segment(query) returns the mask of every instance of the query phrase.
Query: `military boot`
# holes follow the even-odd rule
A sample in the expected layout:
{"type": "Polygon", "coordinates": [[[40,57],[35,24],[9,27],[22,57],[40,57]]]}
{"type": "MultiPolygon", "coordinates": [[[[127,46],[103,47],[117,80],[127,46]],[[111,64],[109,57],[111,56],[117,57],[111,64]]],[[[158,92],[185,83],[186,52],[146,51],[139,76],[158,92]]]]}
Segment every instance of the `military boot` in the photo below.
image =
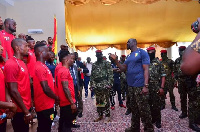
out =
{"type": "Polygon", "coordinates": [[[195,131],[198,132],[200,132],[200,128],[197,126],[198,125],[194,123],[192,124],[189,123],[189,128],[190,128],[195,131]]]}
{"type": "Polygon", "coordinates": [[[103,119],[103,116],[99,116],[98,118],[93,121],[96,122],[97,122],[103,119]]]}

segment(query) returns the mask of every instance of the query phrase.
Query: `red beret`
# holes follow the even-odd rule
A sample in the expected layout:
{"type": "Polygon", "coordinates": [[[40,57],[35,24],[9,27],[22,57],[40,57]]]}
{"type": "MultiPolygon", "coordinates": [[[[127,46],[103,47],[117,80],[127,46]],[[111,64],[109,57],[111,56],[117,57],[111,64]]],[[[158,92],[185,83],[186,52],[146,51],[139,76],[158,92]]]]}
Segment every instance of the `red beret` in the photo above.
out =
{"type": "Polygon", "coordinates": [[[155,50],[155,48],[154,47],[150,47],[146,49],[148,50],[146,51],[155,50]]]}
{"type": "Polygon", "coordinates": [[[186,47],[184,46],[180,46],[179,49],[186,49],[186,47]]]}
{"type": "Polygon", "coordinates": [[[121,57],[126,57],[126,55],[121,55],[121,57]]]}
{"type": "Polygon", "coordinates": [[[163,53],[167,53],[167,50],[162,50],[159,52],[163,53]]]}
{"type": "Polygon", "coordinates": [[[103,51],[99,50],[96,50],[96,53],[101,53],[103,51]]]}

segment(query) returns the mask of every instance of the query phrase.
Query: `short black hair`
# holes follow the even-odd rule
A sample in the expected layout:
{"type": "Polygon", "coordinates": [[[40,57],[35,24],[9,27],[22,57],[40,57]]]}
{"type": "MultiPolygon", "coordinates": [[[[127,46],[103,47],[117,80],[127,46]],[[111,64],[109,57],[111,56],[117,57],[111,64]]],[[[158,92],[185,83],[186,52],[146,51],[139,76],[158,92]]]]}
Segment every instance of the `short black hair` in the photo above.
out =
{"type": "Polygon", "coordinates": [[[4,25],[7,25],[5,24],[12,20],[14,19],[8,18],[6,20],[5,18],[4,25]]]}
{"type": "Polygon", "coordinates": [[[59,57],[59,61],[62,62],[63,58],[69,55],[71,53],[69,51],[65,51],[61,50],[60,53],[59,57]]]}
{"type": "Polygon", "coordinates": [[[39,47],[47,46],[45,45],[47,44],[44,44],[40,42],[40,43],[35,45],[34,48],[35,53],[36,51],[39,47]]]}
{"type": "Polygon", "coordinates": [[[48,39],[49,39],[53,37],[48,37],[48,39]]]}
{"type": "Polygon", "coordinates": [[[26,40],[28,42],[30,40],[35,40],[30,36],[28,36],[26,40]]]}

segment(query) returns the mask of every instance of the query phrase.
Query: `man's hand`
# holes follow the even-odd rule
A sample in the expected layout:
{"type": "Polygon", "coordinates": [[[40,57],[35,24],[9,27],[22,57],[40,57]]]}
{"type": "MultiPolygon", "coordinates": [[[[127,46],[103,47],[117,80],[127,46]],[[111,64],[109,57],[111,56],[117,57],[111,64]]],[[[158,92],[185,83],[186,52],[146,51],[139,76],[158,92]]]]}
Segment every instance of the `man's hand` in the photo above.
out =
{"type": "Polygon", "coordinates": [[[33,118],[31,114],[32,113],[29,113],[25,115],[24,118],[26,124],[33,124],[33,118]]]}
{"type": "Polygon", "coordinates": [[[82,71],[82,68],[78,68],[78,71],[82,71]]]}
{"type": "Polygon", "coordinates": [[[160,88],[159,91],[159,95],[162,96],[164,95],[164,91],[163,88],[160,88]]]}
{"type": "Polygon", "coordinates": [[[77,110],[76,105],[74,103],[72,104],[71,105],[72,114],[76,112],[77,110]]]}
{"type": "Polygon", "coordinates": [[[17,107],[14,103],[10,102],[9,101],[10,105],[9,111],[14,112],[12,113],[16,113],[17,107]]]}
{"type": "Polygon", "coordinates": [[[58,96],[57,97],[55,100],[55,104],[57,107],[60,103],[60,100],[58,96]]]}
{"type": "Polygon", "coordinates": [[[109,89],[111,89],[111,86],[107,85],[105,87],[109,89]]]}
{"type": "Polygon", "coordinates": [[[147,95],[149,92],[148,88],[144,87],[143,88],[141,92],[141,94],[147,95]]]}
{"type": "Polygon", "coordinates": [[[117,55],[111,54],[110,52],[109,57],[110,59],[116,61],[117,61],[117,55]]]}
{"type": "Polygon", "coordinates": [[[80,89],[78,92],[78,96],[80,97],[80,89]]]}

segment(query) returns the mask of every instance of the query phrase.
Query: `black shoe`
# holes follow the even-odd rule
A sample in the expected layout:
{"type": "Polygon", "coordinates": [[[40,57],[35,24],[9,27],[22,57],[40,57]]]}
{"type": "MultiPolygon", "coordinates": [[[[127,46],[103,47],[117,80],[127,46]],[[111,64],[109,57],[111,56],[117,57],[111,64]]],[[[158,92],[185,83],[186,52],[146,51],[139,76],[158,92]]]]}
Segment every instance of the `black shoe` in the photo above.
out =
{"type": "Polygon", "coordinates": [[[79,128],[81,126],[77,124],[73,124],[72,127],[73,128],[79,128]]]}
{"type": "Polygon", "coordinates": [[[187,116],[187,114],[181,113],[182,114],[178,117],[181,119],[188,117],[187,116]]]}
{"type": "Polygon", "coordinates": [[[172,106],[172,109],[176,111],[177,111],[179,110],[175,107],[177,106],[172,106]]]}
{"type": "Polygon", "coordinates": [[[200,128],[196,125],[198,124],[189,124],[189,128],[190,128],[195,131],[198,132],[200,132],[200,128]]]}
{"type": "Polygon", "coordinates": [[[125,114],[125,115],[129,115],[131,112],[128,108],[125,114]]]}
{"type": "Polygon", "coordinates": [[[155,124],[157,128],[161,128],[161,122],[160,121],[156,121],[156,124],[155,124]]]}
{"type": "Polygon", "coordinates": [[[125,101],[125,98],[123,96],[122,100],[125,101]]]}
{"type": "Polygon", "coordinates": [[[83,115],[82,114],[82,112],[78,114],[78,116],[80,119],[83,115]]]}

